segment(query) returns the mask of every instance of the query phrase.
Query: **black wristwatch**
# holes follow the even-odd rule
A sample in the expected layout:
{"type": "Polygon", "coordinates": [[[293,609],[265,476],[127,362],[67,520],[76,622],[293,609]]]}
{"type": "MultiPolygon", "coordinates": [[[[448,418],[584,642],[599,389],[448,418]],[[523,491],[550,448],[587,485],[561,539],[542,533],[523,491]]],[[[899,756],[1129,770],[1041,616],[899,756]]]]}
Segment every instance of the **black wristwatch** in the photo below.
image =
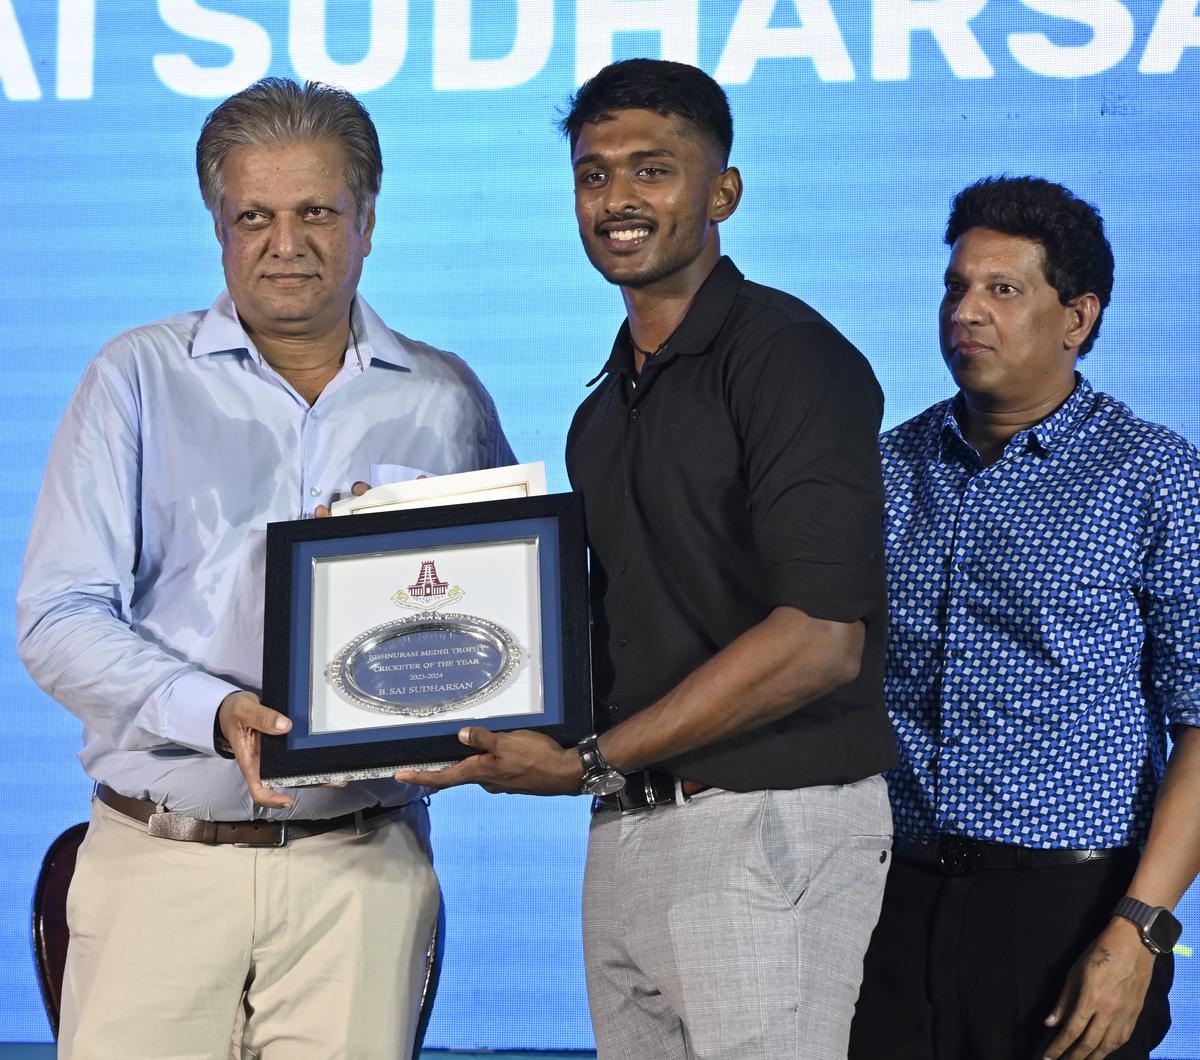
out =
{"type": "Polygon", "coordinates": [[[1123,917],[1138,926],[1143,943],[1155,954],[1160,955],[1172,952],[1182,933],[1182,926],[1177,918],[1165,907],[1148,905],[1128,895],[1119,900],[1114,909],[1114,915],[1123,917]]]}
{"type": "Polygon", "coordinates": [[[232,746],[225,737],[220,726],[219,710],[214,716],[213,733],[213,739],[214,749],[220,757],[228,759],[236,759],[232,746]]]}
{"type": "Polygon", "coordinates": [[[604,758],[598,747],[598,736],[592,735],[582,740],[577,746],[583,769],[581,792],[596,796],[614,795],[625,787],[626,777],[610,765],[604,758]]]}

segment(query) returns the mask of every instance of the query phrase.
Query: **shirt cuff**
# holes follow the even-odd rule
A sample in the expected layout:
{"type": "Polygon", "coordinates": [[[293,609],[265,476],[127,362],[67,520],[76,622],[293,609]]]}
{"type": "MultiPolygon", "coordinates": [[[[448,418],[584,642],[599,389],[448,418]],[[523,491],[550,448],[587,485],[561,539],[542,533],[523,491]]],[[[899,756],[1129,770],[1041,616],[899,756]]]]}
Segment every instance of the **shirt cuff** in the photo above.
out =
{"type": "Polygon", "coordinates": [[[237,686],[199,670],[189,670],[174,680],[162,694],[163,736],[175,743],[209,755],[217,755],[213,744],[215,715],[222,700],[231,693],[243,690],[237,686]]]}
{"type": "Polygon", "coordinates": [[[883,603],[884,583],[881,565],[869,564],[824,563],[807,561],[792,561],[769,566],[767,572],[767,598],[775,606],[782,605],[796,607],[815,619],[842,622],[863,621],[876,618],[886,609],[883,603]]]}

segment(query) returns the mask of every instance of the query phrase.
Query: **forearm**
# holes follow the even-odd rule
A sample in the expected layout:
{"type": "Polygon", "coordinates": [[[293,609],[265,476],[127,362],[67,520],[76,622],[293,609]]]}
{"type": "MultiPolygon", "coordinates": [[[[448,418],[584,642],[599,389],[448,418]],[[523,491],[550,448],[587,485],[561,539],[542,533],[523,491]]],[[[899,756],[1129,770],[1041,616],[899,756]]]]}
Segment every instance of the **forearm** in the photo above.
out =
{"type": "MultiPolygon", "coordinates": [[[[1048,1058],[1107,1055],[1128,1040],[1143,1005],[1156,957],[1142,940],[1140,927],[1124,917],[1112,916],[1074,966],[1056,1004],[1045,1023],[1062,1028],[1046,1052],[1048,1058]]],[[[1127,893],[1150,906],[1174,907],[1200,868],[1200,817],[1194,811],[1200,795],[1200,729],[1180,726],[1160,791],[1147,844],[1127,893]]]]}
{"type": "Polygon", "coordinates": [[[19,640],[17,649],[31,676],[40,687],[114,747],[126,750],[152,750],[181,745],[204,751],[212,751],[212,723],[218,704],[237,687],[180,660],[143,638],[104,606],[66,599],[48,603],[24,595],[18,599],[19,640]]]}
{"type": "Polygon", "coordinates": [[[110,360],[98,359],[89,369],[67,411],[50,452],[43,485],[31,529],[17,601],[18,652],[33,678],[43,689],[116,748],[146,750],[182,745],[211,751],[211,726],[218,703],[233,687],[210,676],[132,627],[133,571],[142,545],[139,496],[141,467],[136,404],[128,377],[110,360]]]}
{"type": "Polygon", "coordinates": [[[1137,870],[1128,890],[1130,895],[1150,905],[1174,907],[1200,871],[1200,814],[1195,810],[1200,803],[1200,729],[1180,725],[1175,730],[1175,741],[1160,789],[1147,842],[1137,870]]]}
{"type": "Polygon", "coordinates": [[[795,608],[779,607],[684,679],[666,696],[603,735],[599,746],[612,766],[627,771],[647,766],[766,725],[833,691],[857,677],[864,640],[863,623],[839,623],[814,619],[795,608]]]}

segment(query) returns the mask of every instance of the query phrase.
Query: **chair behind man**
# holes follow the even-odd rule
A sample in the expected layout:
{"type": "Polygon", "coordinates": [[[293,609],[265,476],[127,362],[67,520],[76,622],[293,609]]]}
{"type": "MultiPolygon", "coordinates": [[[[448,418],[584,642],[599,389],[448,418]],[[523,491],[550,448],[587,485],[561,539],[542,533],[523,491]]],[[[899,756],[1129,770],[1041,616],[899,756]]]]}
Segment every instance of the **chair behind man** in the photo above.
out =
{"type": "Polygon", "coordinates": [[[39,986],[53,1035],[57,1039],[62,986],[69,933],[66,918],[66,898],[76,861],[77,852],[87,830],[87,823],[83,822],[70,826],[55,839],[47,850],[37,877],[32,905],[32,940],[39,986]]]}

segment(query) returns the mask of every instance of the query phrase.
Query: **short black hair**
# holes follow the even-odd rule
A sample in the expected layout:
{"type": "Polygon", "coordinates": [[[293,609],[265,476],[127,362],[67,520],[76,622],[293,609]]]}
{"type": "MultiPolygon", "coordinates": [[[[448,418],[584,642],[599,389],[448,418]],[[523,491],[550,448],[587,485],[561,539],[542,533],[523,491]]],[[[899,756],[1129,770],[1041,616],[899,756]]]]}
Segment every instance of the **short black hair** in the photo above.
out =
{"type": "Polygon", "coordinates": [[[584,124],[601,121],[614,111],[640,109],[653,111],[665,117],[678,117],[688,121],[720,149],[723,164],[727,164],[733,141],[732,117],[727,96],[719,84],[706,73],[691,65],[665,60],[637,58],[610,63],[584,83],[570,99],[568,112],[558,124],[574,150],[584,124]]]}
{"type": "Polygon", "coordinates": [[[1081,199],[1064,186],[1039,177],[1002,175],[983,178],[955,195],[945,233],[945,243],[951,246],[969,229],[979,227],[1033,240],[1043,248],[1045,278],[1057,293],[1061,304],[1068,305],[1086,293],[1094,293],[1100,301],[1100,311],[1089,335],[1079,350],[1081,358],[1091,349],[1099,332],[1104,309],[1110,302],[1114,273],[1114,257],[1097,207],[1081,199]]]}

